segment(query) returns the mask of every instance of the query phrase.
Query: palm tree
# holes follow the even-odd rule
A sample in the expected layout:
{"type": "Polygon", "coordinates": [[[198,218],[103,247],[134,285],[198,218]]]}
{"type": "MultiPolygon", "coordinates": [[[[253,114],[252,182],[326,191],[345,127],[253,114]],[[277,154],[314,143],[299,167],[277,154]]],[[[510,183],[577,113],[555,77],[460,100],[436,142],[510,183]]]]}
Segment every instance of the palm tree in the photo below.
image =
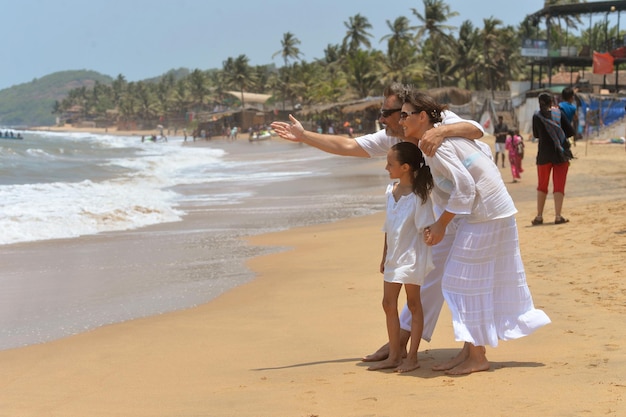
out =
{"type": "Polygon", "coordinates": [[[207,84],[207,79],[204,72],[198,69],[194,69],[189,76],[189,84],[190,94],[193,99],[195,105],[201,108],[204,106],[205,97],[208,97],[209,91],[207,84]]]}
{"type": "Polygon", "coordinates": [[[432,45],[433,57],[435,61],[435,65],[437,80],[437,86],[442,87],[441,65],[440,62],[441,47],[445,41],[450,41],[450,36],[445,32],[457,29],[454,26],[444,25],[447,20],[458,15],[458,12],[451,12],[449,6],[442,0],[423,0],[424,6],[424,16],[414,8],[411,9],[413,13],[421,24],[417,27],[418,29],[416,37],[419,41],[427,32],[432,45]]]}
{"type": "Polygon", "coordinates": [[[297,46],[300,42],[291,32],[283,33],[283,38],[281,42],[282,49],[272,55],[272,58],[280,54],[284,61],[285,71],[281,72],[287,78],[281,78],[283,102],[283,110],[285,107],[285,99],[288,94],[287,92],[290,88],[290,82],[289,59],[298,59],[301,54],[299,49],[297,46]]]}
{"type": "Polygon", "coordinates": [[[223,63],[224,75],[224,79],[225,83],[241,92],[241,107],[244,108],[244,92],[255,83],[255,76],[253,71],[249,64],[248,65],[249,59],[244,53],[235,59],[229,58],[223,63]]]}
{"type": "Polygon", "coordinates": [[[281,49],[273,54],[272,57],[273,58],[280,54],[283,59],[285,66],[289,66],[289,59],[299,59],[301,55],[300,49],[296,46],[301,43],[291,32],[287,32],[283,34],[283,38],[281,41],[281,49]]]}
{"type": "Polygon", "coordinates": [[[161,78],[156,86],[156,97],[159,104],[162,115],[165,117],[170,113],[171,107],[170,105],[175,85],[174,73],[169,72],[161,78]]]}
{"type": "Polygon", "coordinates": [[[395,19],[393,23],[387,20],[386,23],[391,33],[384,36],[379,41],[387,41],[387,53],[383,62],[382,80],[383,84],[388,84],[392,82],[414,83],[416,78],[420,78],[421,67],[417,60],[418,50],[415,44],[413,33],[417,28],[410,25],[409,19],[403,16],[395,19]]]}
{"type": "Polygon", "coordinates": [[[478,37],[479,39],[479,32],[473,25],[471,21],[467,20],[461,24],[459,31],[459,38],[455,43],[456,55],[453,70],[461,74],[460,78],[464,81],[464,88],[469,89],[470,87],[470,82],[469,78],[473,71],[480,56],[481,51],[479,48],[478,37]]]}
{"type": "Polygon", "coordinates": [[[371,44],[368,38],[373,37],[367,30],[372,28],[372,26],[367,18],[358,14],[349,18],[349,22],[344,22],[344,25],[347,29],[346,35],[343,40],[342,46],[343,52],[352,53],[359,49],[361,45],[370,48],[371,44]]]}
{"type": "Polygon", "coordinates": [[[387,40],[388,54],[392,54],[394,47],[412,41],[412,32],[418,28],[414,26],[410,26],[409,18],[402,16],[396,18],[392,24],[389,20],[385,21],[391,33],[384,36],[380,39],[381,42],[387,40]]]}
{"type": "Polygon", "coordinates": [[[346,73],[348,78],[348,82],[351,88],[355,91],[358,98],[365,98],[371,95],[381,87],[380,80],[380,62],[382,62],[381,52],[377,51],[370,51],[356,50],[346,58],[346,73]]]}
{"type": "MultiPolygon", "coordinates": [[[[559,41],[559,45],[563,37],[562,30],[563,26],[565,26],[564,44],[567,44],[569,31],[570,29],[577,30],[579,24],[582,24],[582,21],[579,15],[568,15],[563,17],[559,16],[556,16],[557,24],[555,29],[556,29],[553,33],[554,40],[559,41]]],[[[545,0],[544,7],[547,7],[553,5],[557,5],[578,4],[582,2],[579,0],[545,0]]]]}
{"type": "Polygon", "coordinates": [[[173,89],[172,96],[172,100],[173,110],[179,118],[182,118],[188,110],[191,103],[190,94],[189,81],[190,77],[186,77],[177,81],[173,89]]]}
{"type": "Polygon", "coordinates": [[[488,88],[493,92],[495,88],[495,78],[498,68],[496,58],[500,58],[499,53],[501,46],[499,42],[499,37],[501,33],[497,26],[502,25],[502,21],[493,17],[483,19],[484,26],[480,33],[483,45],[483,64],[486,71],[488,88]]]}
{"type": "Polygon", "coordinates": [[[127,82],[125,78],[122,74],[119,74],[116,79],[112,83],[113,101],[116,107],[118,106],[124,92],[127,86],[127,82]]]}
{"type": "Polygon", "coordinates": [[[137,96],[135,93],[135,83],[131,83],[133,82],[127,84],[123,94],[120,99],[119,106],[119,110],[122,120],[129,121],[135,118],[137,114],[137,109],[138,103],[137,96]]]}

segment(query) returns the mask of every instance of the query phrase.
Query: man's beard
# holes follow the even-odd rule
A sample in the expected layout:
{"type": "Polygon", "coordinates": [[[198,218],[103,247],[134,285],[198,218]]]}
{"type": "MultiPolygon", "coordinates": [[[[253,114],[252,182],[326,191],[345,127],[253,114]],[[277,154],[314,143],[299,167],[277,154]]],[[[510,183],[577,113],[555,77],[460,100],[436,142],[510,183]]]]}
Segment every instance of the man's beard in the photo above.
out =
{"type": "Polygon", "coordinates": [[[385,125],[385,130],[387,135],[393,137],[400,139],[403,139],[404,137],[403,131],[401,129],[398,131],[394,131],[387,125],[385,125]]]}

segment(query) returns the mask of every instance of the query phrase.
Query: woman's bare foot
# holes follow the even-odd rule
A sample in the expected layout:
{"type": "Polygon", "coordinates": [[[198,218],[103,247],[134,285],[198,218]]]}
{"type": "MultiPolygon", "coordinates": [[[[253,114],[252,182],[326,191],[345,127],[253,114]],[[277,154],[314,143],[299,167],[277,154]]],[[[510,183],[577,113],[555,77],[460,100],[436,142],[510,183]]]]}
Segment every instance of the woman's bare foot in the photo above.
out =
{"type": "Polygon", "coordinates": [[[455,367],[444,372],[448,375],[465,375],[476,372],[486,371],[490,369],[490,365],[486,358],[483,360],[475,360],[469,357],[467,360],[455,367]]]}
{"type": "Polygon", "coordinates": [[[399,373],[403,373],[410,372],[420,367],[417,358],[410,358],[406,357],[403,361],[401,365],[397,367],[395,371],[399,373]]]}
{"type": "Polygon", "coordinates": [[[464,362],[468,358],[469,354],[469,350],[467,344],[463,348],[455,357],[448,361],[434,366],[432,368],[433,371],[447,371],[452,369],[464,362]]]}
{"type": "Polygon", "coordinates": [[[401,365],[402,361],[401,359],[394,360],[394,359],[387,358],[387,359],[378,363],[374,364],[367,368],[371,371],[387,369],[396,368],[401,365]]]}
{"type": "Polygon", "coordinates": [[[471,373],[490,370],[490,365],[486,357],[486,350],[484,346],[475,346],[470,343],[467,350],[468,354],[466,360],[459,364],[453,368],[446,370],[446,374],[451,375],[466,375],[471,373]]]}

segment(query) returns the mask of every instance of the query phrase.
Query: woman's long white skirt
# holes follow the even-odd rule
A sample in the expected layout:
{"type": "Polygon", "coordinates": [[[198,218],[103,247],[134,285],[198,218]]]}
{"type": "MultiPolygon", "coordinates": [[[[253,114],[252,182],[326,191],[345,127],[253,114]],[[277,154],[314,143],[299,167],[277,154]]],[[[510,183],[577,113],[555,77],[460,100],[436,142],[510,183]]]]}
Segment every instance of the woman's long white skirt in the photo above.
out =
{"type": "Polygon", "coordinates": [[[528,335],[538,328],[550,323],[550,319],[543,311],[535,309],[527,283],[519,247],[518,235],[515,217],[511,217],[480,223],[469,223],[461,219],[444,272],[442,282],[443,295],[452,313],[455,337],[457,341],[469,342],[477,346],[497,346],[499,340],[515,339],[528,335]]]}

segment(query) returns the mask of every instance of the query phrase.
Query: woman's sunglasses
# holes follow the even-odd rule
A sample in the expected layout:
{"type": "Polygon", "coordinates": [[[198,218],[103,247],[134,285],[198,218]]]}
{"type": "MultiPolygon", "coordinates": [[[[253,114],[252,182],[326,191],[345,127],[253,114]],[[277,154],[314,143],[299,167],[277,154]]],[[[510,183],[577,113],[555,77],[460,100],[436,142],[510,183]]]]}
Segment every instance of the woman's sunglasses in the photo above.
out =
{"type": "Polygon", "coordinates": [[[413,111],[409,112],[401,112],[400,115],[400,119],[402,120],[406,120],[410,115],[415,114],[421,113],[421,111],[413,111]]]}

